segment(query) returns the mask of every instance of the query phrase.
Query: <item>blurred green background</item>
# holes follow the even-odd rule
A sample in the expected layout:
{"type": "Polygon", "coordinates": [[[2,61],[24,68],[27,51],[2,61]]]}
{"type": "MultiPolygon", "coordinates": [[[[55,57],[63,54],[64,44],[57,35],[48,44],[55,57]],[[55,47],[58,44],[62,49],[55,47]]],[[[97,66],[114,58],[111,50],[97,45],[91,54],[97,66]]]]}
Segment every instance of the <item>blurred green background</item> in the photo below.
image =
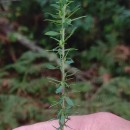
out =
{"type": "MultiPolygon", "coordinates": [[[[0,130],[10,130],[18,126],[48,120],[56,116],[56,108],[50,108],[49,110],[50,105],[54,103],[58,97],[55,93],[55,87],[48,79],[49,76],[60,80],[60,72],[54,69],[50,64],[55,64],[55,55],[45,50],[49,50],[56,47],[56,43],[44,35],[46,31],[51,30],[56,27],[44,20],[50,17],[46,12],[52,12],[55,10],[49,5],[57,0],[19,0],[15,1],[7,0],[1,0],[0,3],[0,115],[1,119],[0,124],[0,130]],[[48,65],[50,69],[47,69],[48,65]]],[[[73,98],[77,106],[72,114],[86,114],[101,111],[108,111],[130,120],[130,42],[130,0],[76,0],[71,6],[73,9],[77,4],[81,4],[81,9],[72,17],[87,15],[87,17],[75,22],[73,26],[78,28],[72,37],[68,41],[67,47],[77,48],[79,50],[70,54],[75,62],[70,69],[77,68],[82,72],[74,76],[72,81],[69,81],[72,85],[69,96],[73,98]],[[78,93],[72,93],[75,91],[81,91],[78,93]]],[[[69,27],[67,31],[72,30],[69,27]]]]}

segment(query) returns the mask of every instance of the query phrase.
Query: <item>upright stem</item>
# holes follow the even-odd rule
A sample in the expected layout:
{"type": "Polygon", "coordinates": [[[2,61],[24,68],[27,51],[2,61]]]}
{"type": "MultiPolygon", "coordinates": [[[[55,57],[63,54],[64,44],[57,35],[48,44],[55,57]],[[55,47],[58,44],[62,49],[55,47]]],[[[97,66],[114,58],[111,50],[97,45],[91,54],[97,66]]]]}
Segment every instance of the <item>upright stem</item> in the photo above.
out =
{"type": "MultiPolygon", "coordinates": [[[[62,108],[63,111],[62,116],[66,117],[65,116],[65,96],[64,98],[65,94],[65,60],[66,62],[65,55],[65,26],[64,28],[65,18],[66,6],[65,4],[61,10],[63,11],[61,11],[63,15],[62,16],[62,21],[61,34],[61,38],[62,46],[61,47],[62,51],[61,66],[62,81],[62,88],[63,86],[62,95],[63,97],[62,108]]],[[[65,119],[64,118],[64,122],[63,127],[65,123],[65,119]]],[[[64,130],[64,127],[61,129],[64,130]]]]}

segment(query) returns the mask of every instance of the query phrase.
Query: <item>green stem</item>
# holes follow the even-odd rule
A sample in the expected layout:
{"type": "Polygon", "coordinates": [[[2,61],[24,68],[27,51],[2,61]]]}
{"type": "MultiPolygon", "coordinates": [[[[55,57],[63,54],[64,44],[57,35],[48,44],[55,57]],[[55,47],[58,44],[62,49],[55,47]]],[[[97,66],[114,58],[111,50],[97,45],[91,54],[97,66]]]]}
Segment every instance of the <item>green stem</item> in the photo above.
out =
{"type": "MultiPolygon", "coordinates": [[[[61,45],[62,52],[61,67],[62,81],[62,88],[63,86],[62,94],[63,98],[62,105],[62,109],[63,111],[62,116],[66,117],[65,116],[65,60],[66,62],[65,53],[65,26],[64,28],[65,19],[66,5],[64,5],[62,9],[62,15],[63,13],[62,18],[62,24],[61,31],[61,35],[62,47],[61,45]]],[[[64,119],[63,123],[64,122],[62,125],[63,125],[62,130],[64,130],[65,119],[64,119]]]]}

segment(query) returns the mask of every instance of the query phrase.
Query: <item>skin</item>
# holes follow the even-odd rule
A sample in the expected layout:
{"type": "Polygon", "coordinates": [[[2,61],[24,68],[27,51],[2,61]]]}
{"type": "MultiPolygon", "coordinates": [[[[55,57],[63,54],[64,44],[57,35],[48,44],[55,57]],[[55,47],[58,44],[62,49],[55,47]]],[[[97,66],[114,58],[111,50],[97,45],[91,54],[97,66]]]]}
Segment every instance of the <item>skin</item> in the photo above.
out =
{"type": "MultiPolygon", "coordinates": [[[[98,113],[91,114],[89,115],[75,116],[71,116],[70,119],[67,124],[70,127],[65,127],[64,130],[130,130],[130,121],[124,119],[111,113],[105,112],[100,112],[98,113]]],[[[20,127],[13,130],[56,130],[53,126],[57,127],[58,125],[58,121],[56,120],[52,121],[50,121],[38,123],[33,125],[25,126],[20,127]]]]}

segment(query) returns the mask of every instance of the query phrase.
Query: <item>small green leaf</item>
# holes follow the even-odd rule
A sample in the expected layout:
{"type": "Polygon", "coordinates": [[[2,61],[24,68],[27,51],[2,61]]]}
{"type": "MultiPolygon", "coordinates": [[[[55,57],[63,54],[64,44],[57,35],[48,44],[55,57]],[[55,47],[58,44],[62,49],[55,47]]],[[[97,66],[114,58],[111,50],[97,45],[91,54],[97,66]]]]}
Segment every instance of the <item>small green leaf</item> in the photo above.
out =
{"type": "Polygon", "coordinates": [[[47,79],[55,83],[59,83],[62,82],[53,78],[49,78],[47,79]]]}
{"type": "Polygon", "coordinates": [[[66,62],[66,64],[70,64],[69,65],[75,62],[71,59],[68,59],[66,62]]]}
{"type": "Polygon", "coordinates": [[[86,16],[80,16],[82,17],[78,17],[71,20],[72,21],[78,20],[84,18],[88,17],[86,16]]]}
{"type": "Polygon", "coordinates": [[[69,18],[70,17],[77,12],[80,8],[79,4],[78,6],[75,7],[73,11],[72,10],[68,17],[69,18]]]}
{"type": "Polygon", "coordinates": [[[56,8],[57,9],[61,8],[58,6],[60,5],[55,4],[51,4],[51,6],[56,8]]]}
{"type": "Polygon", "coordinates": [[[64,114],[63,116],[62,114],[60,121],[61,124],[64,124],[65,118],[64,114]]]}
{"type": "Polygon", "coordinates": [[[69,35],[70,36],[67,36],[66,40],[67,40],[72,36],[76,29],[77,28],[74,28],[69,35]]]}
{"type": "Polygon", "coordinates": [[[51,64],[46,63],[44,66],[49,69],[52,69],[53,70],[58,68],[56,67],[51,64]]]}
{"type": "Polygon", "coordinates": [[[50,31],[46,33],[45,34],[45,35],[54,36],[60,35],[59,34],[59,33],[54,31],[50,31]]]}
{"type": "Polygon", "coordinates": [[[59,86],[56,90],[56,94],[61,93],[62,93],[62,91],[63,87],[61,86],[59,86]]]}
{"type": "Polygon", "coordinates": [[[58,42],[60,42],[57,38],[51,37],[49,38],[51,38],[58,42]]]}
{"type": "Polygon", "coordinates": [[[49,13],[45,13],[51,16],[53,18],[58,18],[58,15],[56,15],[49,13]]]}
{"type": "Polygon", "coordinates": [[[72,100],[68,97],[65,98],[68,105],[73,106],[74,106],[74,104],[72,100]]]}

